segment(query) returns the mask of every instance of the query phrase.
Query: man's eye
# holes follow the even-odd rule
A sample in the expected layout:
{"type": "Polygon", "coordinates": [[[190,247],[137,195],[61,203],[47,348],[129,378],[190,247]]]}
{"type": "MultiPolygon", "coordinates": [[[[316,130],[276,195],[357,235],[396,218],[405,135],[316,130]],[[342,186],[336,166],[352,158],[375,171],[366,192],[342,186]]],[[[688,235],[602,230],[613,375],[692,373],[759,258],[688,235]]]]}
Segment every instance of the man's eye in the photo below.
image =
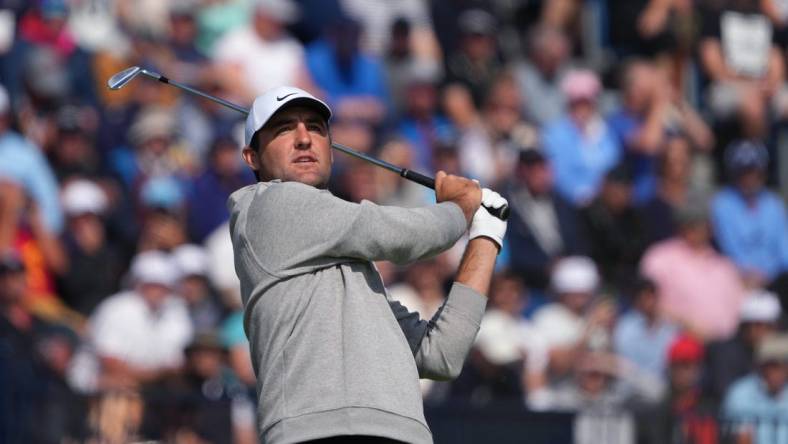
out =
{"type": "Polygon", "coordinates": [[[286,125],[284,125],[278,127],[275,132],[276,135],[279,135],[284,133],[290,129],[290,127],[286,125]]]}
{"type": "Polygon", "coordinates": [[[310,131],[323,132],[323,128],[321,125],[317,124],[312,124],[308,126],[308,128],[310,131]]]}

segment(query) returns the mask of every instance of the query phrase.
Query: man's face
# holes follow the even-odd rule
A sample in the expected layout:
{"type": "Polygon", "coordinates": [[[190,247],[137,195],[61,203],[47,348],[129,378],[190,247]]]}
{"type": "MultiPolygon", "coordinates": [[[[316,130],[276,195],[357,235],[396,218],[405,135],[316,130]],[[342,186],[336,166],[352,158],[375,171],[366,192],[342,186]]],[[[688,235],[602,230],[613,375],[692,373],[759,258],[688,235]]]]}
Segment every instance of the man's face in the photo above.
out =
{"type": "Polygon", "coordinates": [[[278,111],[261,130],[258,138],[258,145],[252,149],[246,148],[243,153],[246,163],[252,168],[259,171],[260,179],[267,182],[274,179],[299,182],[323,189],[327,185],[331,172],[332,159],[331,145],[327,123],[319,113],[307,107],[295,106],[278,111]]]}

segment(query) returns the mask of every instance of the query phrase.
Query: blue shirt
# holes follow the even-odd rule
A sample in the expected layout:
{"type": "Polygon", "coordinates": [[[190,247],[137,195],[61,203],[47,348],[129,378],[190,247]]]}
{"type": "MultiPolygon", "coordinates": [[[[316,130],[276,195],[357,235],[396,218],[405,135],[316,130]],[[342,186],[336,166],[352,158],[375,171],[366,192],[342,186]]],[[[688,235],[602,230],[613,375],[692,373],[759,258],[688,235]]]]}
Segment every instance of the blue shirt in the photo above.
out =
{"type": "Polygon", "coordinates": [[[575,204],[588,202],[595,197],[607,172],[619,162],[620,152],[618,141],[603,121],[599,133],[591,137],[584,137],[574,123],[567,115],[545,127],[543,134],[543,144],[545,151],[551,162],[555,175],[555,187],[564,196],[575,204]]]}
{"type": "Polygon", "coordinates": [[[318,40],[310,45],[306,51],[306,63],[311,76],[320,88],[327,94],[327,98],[330,104],[335,105],[343,99],[353,96],[373,96],[380,100],[384,105],[389,106],[389,99],[386,87],[384,73],[381,63],[375,58],[359,53],[353,59],[348,72],[343,73],[338,64],[334,48],[326,40],[318,40]]]}
{"type": "Polygon", "coordinates": [[[614,343],[616,352],[642,369],[656,376],[662,377],[665,373],[667,351],[679,331],[675,325],[664,322],[659,322],[654,326],[649,326],[644,315],[636,310],[630,310],[619,319],[614,332],[614,343]]]}
{"type": "Polygon", "coordinates": [[[64,219],[59,200],[59,191],[57,181],[46,159],[37,147],[19,134],[12,131],[7,131],[0,135],[0,178],[4,177],[20,184],[40,208],[46,227],[54,233],[58,233],[62,230],[64,219]]]}
{"type": "Polygon", "coordinates": [[[730,257],[741,269],[760,272],[770,279],[783,271],[788,270],[788,223],[785,206],[778,196],[767,190],[761,191],[754,199],[754,205],[750,207],[740,192],[732,187],[726,187],[718,193],[713,200],[712,205],[714,234],[723,253],[730,257]]]}
{"type": "Polygon", "coordinates": [[[421,123],[411,118],[406,118],[401,121],[399,125],[399,134],[406,139],[413,149],[415,164],[417,169],[423,171],[433,171],[433,150],[435,142],[446,139],[448,135],[453,132],[453,128],[450,122],[446,118],[436,115],[431,118],[429,122],[425,123],[421,123]]]}
{"type": "Polygon", "coordinates": [[[656,157],[635,152],[628,147],[629,142],[643,124],[643,120],[639,117],[622,108],[609,116],[608,120],[611,130],[616,136],[625,152],[625,160],[633,175],[633,198],[636,203],[643,203],[649,200],[655,194],[657,182],[656,173],[656,157]]]}
{"type": "Polygon", "coordinates": [[[755,443],[762,444],[788,443],[788,385],[784,386],[777,396],[773,397],[767,393],[765,385],[758,375],[751,374],[740,379],[731,386],[725,397],[722,410],[725,418],[734,423],[734,427],[756,423],[755,443]]]}

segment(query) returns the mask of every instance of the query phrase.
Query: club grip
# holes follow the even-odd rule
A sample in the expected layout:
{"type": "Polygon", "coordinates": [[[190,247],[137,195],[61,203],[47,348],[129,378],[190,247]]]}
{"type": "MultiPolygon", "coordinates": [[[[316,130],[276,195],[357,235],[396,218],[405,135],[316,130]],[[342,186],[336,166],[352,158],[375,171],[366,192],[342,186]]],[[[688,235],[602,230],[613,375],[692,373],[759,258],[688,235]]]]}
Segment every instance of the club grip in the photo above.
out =
{"type": "MultiPolygon", "coordinates": [[[[400,176],[434,190],[435,188],[435,180],[432,178],[408,169],[401,169],[400,176]]],[[[504,221],[508,219],[509,215],[509,208],[507,204],[499,208],[493,208],[485,206],[484,207],[490,214],[504,221]]]]}

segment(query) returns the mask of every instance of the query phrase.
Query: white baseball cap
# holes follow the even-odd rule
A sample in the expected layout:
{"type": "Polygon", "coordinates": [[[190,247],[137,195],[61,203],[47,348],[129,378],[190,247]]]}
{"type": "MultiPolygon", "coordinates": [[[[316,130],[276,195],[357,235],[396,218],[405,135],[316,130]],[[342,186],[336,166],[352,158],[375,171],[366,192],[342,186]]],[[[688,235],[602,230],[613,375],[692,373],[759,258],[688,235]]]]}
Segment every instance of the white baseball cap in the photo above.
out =
{"type": "Polygon", "coordinates": [[[167,287],[171,287],[177,282],[180,277],[180,271],[169,255],[159,251],[147,251],[139,254],[133,259],[131,267],[131,275],[135,284],[159,284],[167,287]]]}
{"type": "Polygon", "coordinates": [[[304,90],[295,87],[285,86],[281,86],[269,90],[255,99],[245,123],[245,146],[249,146],[253,136],[257,131],[263,127],[274,114],[286,105],[298,102],[315,109],[328,121],[332,114],[330,108],[323,102],[304,90]]]}
{"type": "Polygon", "coordinates": [[[761,289],[757,289],[750,292],[745,298],[740,307],[740,322],[776,322],[780,316],[781,310],[779,300],[775,294],[761,289]]]}
{"type": "Polygon", "coordinates": [[[103,214],[107,207],[108,201],[106,194],[97,184],[88,180],[80,179],[68,183],[62,192],[61,196],[61,200],[64,211],[71,216],[76,216],[86,214],[92,214],[99,215],[103,214]]]}
{"type": "Polygon", "coordinates": [[[581,256],[574,256],[561,259],[555,266],[551,276],[551,284],[553,291],[559,294],[568,293],[591,293],[595,291],[599,283],[599,277],[596,265],[590,258],[581,256]]]}
{"type": "Polygon", "coordinates": [[[179,269],[182,277],[193,276],[207,276],[209,265],[208,266],[209,259],[204,249],[197,245],[191,244],[187,244],[176,248],[172,253],[172,257],[176,265],[179,269]]]}

